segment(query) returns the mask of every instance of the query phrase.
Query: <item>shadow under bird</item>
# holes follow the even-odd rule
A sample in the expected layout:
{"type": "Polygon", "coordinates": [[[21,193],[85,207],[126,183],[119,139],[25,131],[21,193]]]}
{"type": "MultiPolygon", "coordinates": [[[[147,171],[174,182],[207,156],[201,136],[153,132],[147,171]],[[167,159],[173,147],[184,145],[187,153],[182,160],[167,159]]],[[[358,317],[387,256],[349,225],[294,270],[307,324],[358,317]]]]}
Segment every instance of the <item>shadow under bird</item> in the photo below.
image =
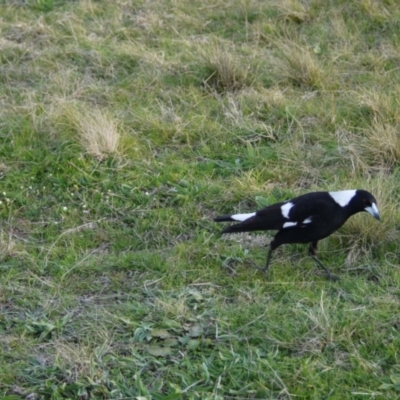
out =
{"type": "Polygon", "coordinates": [[[252,213],[227,215],[216,217],[213,221],[220,222],[231,221],[240,223],[225,228],[222,233],[232,233],[271,230],[278,230],[270,244],[265,266],[257,269],[267,272],[270,263],[273,250],[284,244],[297,243],[310,243],[309,254],[325,270],[327,278],[333,280],[337,279],[317,257],[317,245],[318,241],[330,235],[337,230],[354,214],[364,211],[370,213],[375,219],[380,220],[380,216],[375,197],[366,190],[342,190],[344,191],[321,192],[308,193],[289,200],[271,205],[252,213]]]}

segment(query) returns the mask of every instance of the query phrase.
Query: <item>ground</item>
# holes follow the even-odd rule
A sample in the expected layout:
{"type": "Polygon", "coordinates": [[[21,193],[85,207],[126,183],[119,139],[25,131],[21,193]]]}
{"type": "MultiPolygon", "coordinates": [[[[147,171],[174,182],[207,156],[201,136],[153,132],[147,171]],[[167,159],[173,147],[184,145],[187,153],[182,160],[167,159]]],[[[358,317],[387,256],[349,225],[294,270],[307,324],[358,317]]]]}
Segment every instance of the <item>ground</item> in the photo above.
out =
{"type": "Polygon", "coordinates": [[[400,399],[399,235],[400,159],[400,10],[396,1],[236,0],[105,1],[8,0],[1,7],[0,30],[0,395],[6,399],[400,399]],[[222,236],[213,216],[245,212],[310,191],[363,188],[376,195],[382,223],[363,213],[351,218],[341,230],[320,243],[320,258],[341,281],[329,283],[307,253],[307,245],[287,245],[276,250],[267,277],[251,266],[264,264],[271,233],[222,236]]]}

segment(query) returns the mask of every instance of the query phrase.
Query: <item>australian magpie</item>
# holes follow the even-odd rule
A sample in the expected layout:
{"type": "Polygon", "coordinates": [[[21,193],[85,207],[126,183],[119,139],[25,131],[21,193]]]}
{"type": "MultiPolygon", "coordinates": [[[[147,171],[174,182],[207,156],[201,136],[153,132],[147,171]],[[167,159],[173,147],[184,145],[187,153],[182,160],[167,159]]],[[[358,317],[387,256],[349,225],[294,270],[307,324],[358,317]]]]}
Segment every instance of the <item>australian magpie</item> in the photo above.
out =
{"type": "Polygon", "coordinates": [[[270,263],[272,251],[283,244],[296,243],[310,243],[309,253],[325,271],[328,279],[336,279],[317,257],[317,245],[318,241],[328,236],[340,228],[349,217],[359,212],[366,211],[380,221],[380,217],[376,200],[372,194],[364,190],[345,190],[330,192],[314,192],[305,194],[289,200],[271,205],[252,213],[219,216],[213,219],[217,222],[234,221],[241,223],[226,227],[221,233],[229,233],[271,230],[278,230],[270,244],[265,266],[257,269],[267,272],[270,263]]]}

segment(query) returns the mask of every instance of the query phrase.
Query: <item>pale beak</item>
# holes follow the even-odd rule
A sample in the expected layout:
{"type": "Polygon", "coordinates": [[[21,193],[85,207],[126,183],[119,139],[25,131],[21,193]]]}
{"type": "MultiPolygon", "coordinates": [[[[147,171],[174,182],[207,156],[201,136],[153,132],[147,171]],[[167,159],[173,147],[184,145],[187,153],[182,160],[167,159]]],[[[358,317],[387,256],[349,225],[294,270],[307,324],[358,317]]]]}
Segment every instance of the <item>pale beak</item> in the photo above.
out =
{"type": "Polygon", "coordinates": [[[380,216],[379,211],[375,203],[372,203],[372,205],[365,208],[364,210],[371,214],[371,215],[379,221],[380,221],[380,216]]]}

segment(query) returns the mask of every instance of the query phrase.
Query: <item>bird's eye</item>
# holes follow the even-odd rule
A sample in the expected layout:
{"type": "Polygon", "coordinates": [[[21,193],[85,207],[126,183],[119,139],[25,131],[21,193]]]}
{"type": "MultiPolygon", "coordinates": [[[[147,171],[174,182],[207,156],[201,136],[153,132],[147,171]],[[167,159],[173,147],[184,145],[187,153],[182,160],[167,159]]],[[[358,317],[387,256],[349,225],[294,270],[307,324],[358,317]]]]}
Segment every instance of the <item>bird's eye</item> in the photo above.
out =
{"type": "Polygon", "coordinates": [[[371,205],[370,201],[366,199],[363,199],[363,203],[366,205],[371,205]]]}

